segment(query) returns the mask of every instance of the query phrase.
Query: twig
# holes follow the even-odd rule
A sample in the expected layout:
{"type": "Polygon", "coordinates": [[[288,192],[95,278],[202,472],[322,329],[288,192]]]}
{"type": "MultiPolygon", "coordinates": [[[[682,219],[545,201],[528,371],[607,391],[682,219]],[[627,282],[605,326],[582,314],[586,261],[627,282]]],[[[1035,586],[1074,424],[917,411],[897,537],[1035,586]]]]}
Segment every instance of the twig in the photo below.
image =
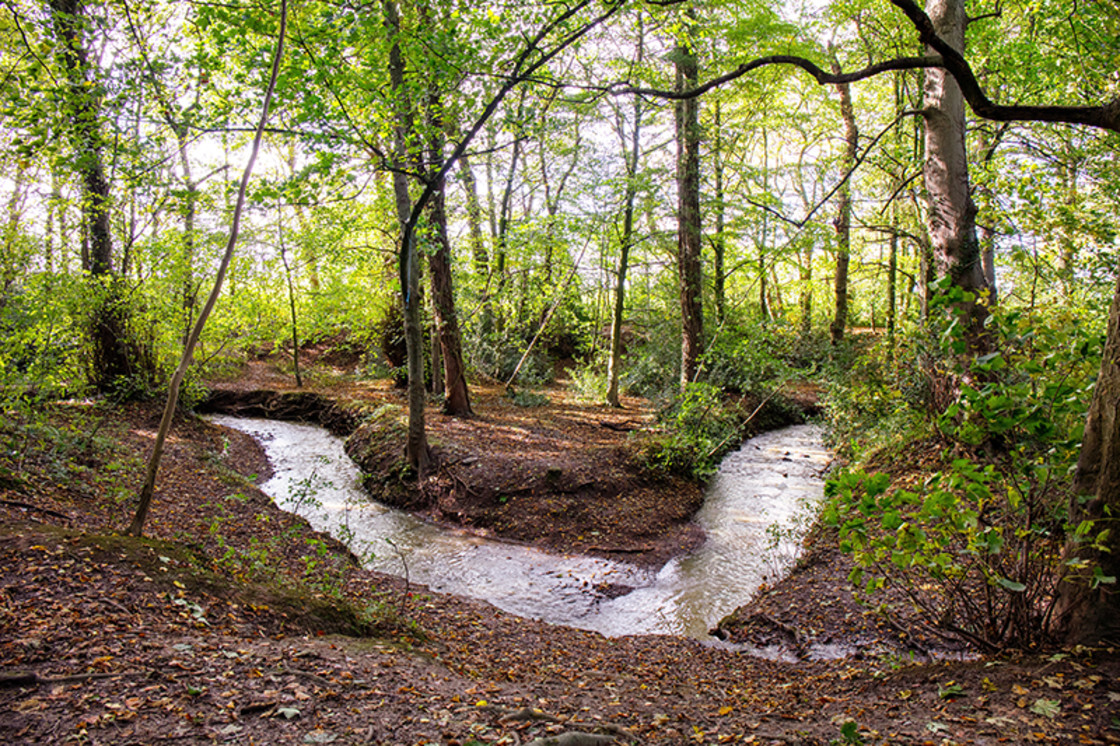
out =
{"type": "Polygon", "coordinates": [[[71,521],[73,520],[70,516],[56,511],[17,501],[4,500],[0,500],[0,504],[23,509],[34,511],[71,521]]]}
{"type": "Polygon", "coordinates": [[[36,686],[83,681],[97,679],[130,676],[147,675],[147,672],[137,671],[128,671],[126,672],[111,673],[105,672],[80,674],[56,677],[42,677],[34,673],[23,673],[0,676],[0,689],[36,686]]]}
{"type": "Polygon", "coordinates": [[[293,668],[285,665],[281,667],[284,672],[306,678],[316,683],[325,688],[332,688],[336,686],[334,683],[323,677],[313,673],[293,668]]]}

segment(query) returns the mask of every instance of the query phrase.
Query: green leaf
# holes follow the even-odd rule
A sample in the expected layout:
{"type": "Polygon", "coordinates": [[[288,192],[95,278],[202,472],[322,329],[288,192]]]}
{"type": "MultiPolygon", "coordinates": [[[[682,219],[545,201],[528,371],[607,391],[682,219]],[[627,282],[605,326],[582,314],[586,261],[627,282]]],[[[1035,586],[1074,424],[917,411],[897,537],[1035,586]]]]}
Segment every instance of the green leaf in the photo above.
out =
{"type": "Polygon", "coordinates": [[[1030,711],[1033,713],[1044,716],[1050,719],[1054,719],[1061,711],[1061,706],[1059,701],[1055,700],[1040,698],[1031,706],[1030,711]]]}
{"type": "Polygon", "coordinates": [[[1013,592],[1022,592],[1026,590],[1026,587],[1023,583],[1011,580],[1002,576],[997,575],[995,578],[998,583],[1005,588],[1013,592]]]}

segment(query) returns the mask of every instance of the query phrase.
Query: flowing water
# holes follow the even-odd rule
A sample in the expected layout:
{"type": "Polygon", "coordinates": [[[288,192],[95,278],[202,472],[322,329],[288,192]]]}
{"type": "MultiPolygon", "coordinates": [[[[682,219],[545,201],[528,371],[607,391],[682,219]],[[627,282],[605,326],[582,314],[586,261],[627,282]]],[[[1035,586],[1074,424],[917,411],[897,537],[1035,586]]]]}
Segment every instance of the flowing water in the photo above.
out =
{"type": "Polygon", "coordinates": [[[795,426],[756,437],[725,458],[696,519],[708,539],[696,552],[673,560],[657,571],[594,557],[554,554],[425,523],[406,513],[372,502],[361,488],[359,471],[343,451],[343,441],[319,427],[271,420],[215,416],[210,421],[248,433],[262,443],[275,473],[262,487],[280,507],[305,517],[315,528],[341,538],[372,569],[404,577],[437,591],[483,599],[510,613],[618,636],[629,634],[677,634],[703,637],[722,617],[746,601],[763,581],[780,576],[793,563],[813,507],[823,495],[822,471],[830,460],[818,426],[795,426]],[[603,588],[631,587],[631,592],[611,599],[603,588]]]}

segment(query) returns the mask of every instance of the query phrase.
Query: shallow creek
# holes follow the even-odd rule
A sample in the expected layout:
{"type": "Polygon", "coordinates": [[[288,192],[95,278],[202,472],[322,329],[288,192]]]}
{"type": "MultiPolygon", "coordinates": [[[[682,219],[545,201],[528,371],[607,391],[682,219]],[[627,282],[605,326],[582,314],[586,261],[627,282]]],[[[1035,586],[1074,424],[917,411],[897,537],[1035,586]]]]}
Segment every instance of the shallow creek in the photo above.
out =
{"type": "Polygon", "coordinates": [[[283,509],[302,515],[315,527],[346,542],[370,569],[401,576],[437,591],[483,599],[514,614],[617,636],[632,634],[677,634],[703,638],[720,619],[748,599],[762,582],[780,575],[792,564],[813,508],[823,494],[822,471],[830,459],[817,425],[795,426],[756,437],[726,457],[708,489],[705,502],[696,519],[707,535],[706,541],[695,553],[672,560],[658,571],[600,558],[554,554],[429,524],[403,512],[372,502],[361,488],[359,470],[344,453],[343,441],[319,427],[270,420],[215,416],[210,421],[248,433],[262,443],[275,473],[261,488],[283,509]],[[634,589],[614,599],[600,589],[622,586],[634,589]]]}

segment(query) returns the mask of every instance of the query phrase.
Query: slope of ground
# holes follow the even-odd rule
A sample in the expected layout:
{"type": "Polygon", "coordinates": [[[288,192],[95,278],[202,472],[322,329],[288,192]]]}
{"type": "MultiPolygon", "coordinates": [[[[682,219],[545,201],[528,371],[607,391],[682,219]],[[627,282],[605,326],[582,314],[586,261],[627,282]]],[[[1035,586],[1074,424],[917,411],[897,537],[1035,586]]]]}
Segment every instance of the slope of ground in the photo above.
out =
{"type": "MultiPolygon", "coordinates": [[[[691,640],[660,637],[610,638],[506,615],[483,603],[435,594],[355,567],[345,548],[276,509],[252,484],[267,468],[253,442],[187,417],[175,425],[149,526],[150,540],[111,536],[127,524],[156,417],[155,407],[105,408],[73,403],[34,415],[6,417],[0,505],[0,741],[7,743],[214,743],[527,744],[568,733],[568,743],[1116,743],[1120,661],[1113,650],[1078,650],[1047,656],[914,665],[888,654],[830,662],[775,662],[691,640]]],[[[806,608],[792,626],[829,611],[811,591],[788,598],[806,608]]]]}

